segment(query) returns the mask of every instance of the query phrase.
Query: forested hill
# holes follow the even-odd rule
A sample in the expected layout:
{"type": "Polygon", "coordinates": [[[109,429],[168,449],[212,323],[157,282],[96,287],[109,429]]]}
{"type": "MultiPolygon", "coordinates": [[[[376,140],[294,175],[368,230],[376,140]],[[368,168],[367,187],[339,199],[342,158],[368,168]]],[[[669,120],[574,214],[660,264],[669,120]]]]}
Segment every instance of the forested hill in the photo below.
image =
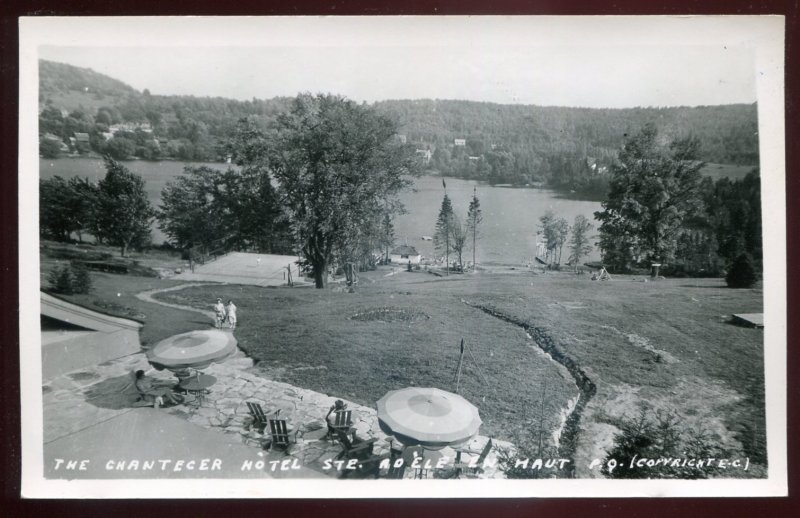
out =
{"type": "Polygon", "coordinates": [[[531,148],[544,155],[556,152],[594,157],[613,156],[622,144],[625,135],[635,133],[648,123],[655,123],[661,135],[670,140],[691,134],[701,139],[703,159],[708,162],[743,165],[758,165],[757,108],[755,104],[690,107],[608,109],[505,105],[481,102],[442,100],[392,100],[375,103],[378,110],[396,116],[410,141],[421,142],[435,146],[452,145],[455,139],[466,139],[466,147],[474,154],[482,154],[486,147],[495,146],[510,149],[531,148]]]}
{"type": "MultiPolygon", "coordinates": [[[[664,139],[692,134],[701,140],[701,157],[705,162],[741,166],[758,166],[757,105],[737,105],[661,108],[601,109],[509,105],[455,100],[391,100],[374,103],[376,109],[399,121],[400,139],[416,149],[431,172],[499,183],[527,184],[541,182],[557,188],[598,195],[605,191],[607,169],[627,135],[636,133],[648,122],[655,123],[664,139]]],[[[40,64],[40,151],[45,157],[66,153],[105,152],[119,159],[137,157],[146,159],[219,160],[224,157],[223,143],[241,117],[253,116],[266,125],[289,106],[291,98],[243,101],[221,98],[151,95],[149,91],[139,92],[124,83],[91,70],[42,60],[40,64]]]]}
{"type": "Polygon", "coordinates": [[[136,97],[142,95],[133,88],[125,83],[89,69],[45,60],[39,60],[39,94],[40,106],[48,99],[54,104],[70,112],[80,108],[90,109],[105,105],[123,104],[129,96],[136,97]]]}

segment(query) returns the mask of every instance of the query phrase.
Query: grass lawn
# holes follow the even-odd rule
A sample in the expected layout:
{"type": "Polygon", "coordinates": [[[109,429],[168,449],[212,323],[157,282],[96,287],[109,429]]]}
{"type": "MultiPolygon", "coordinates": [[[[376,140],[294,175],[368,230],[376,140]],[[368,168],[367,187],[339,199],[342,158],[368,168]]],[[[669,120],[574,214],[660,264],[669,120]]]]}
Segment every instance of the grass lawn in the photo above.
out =
{"type": "Polygon", "coordinates": [[[730,290],[718,279],[672,279],[645,283],[643,278],[615,276],[612,282],[590,282],[587,276],[564,273],[537,275],[524,271],[462,275],[440,278],[424,273],[401,273],[386,278],[387,269],[363,275],[358,292],[351,294],[335,289],[322,290],[233,286],[196,287],[160,295],[165,301],[207,308],[217,295],[235,300],[239,309],[238,340],[269,377],[372,406],[387,390],[411,385],[436,386],[453,391],[459,339],[465,338],[489,382],[488,386],[471,362],[462,376],[460,392],[479,406],[484,422],[482,433],[519,442],[530,441],[537,436],[540,422],[549,432],[560,426],[559,411],[579,393],[570,375],[544,355],[520,327],[491,316],[464,303],[484,305],[545,332],[564,354],[576,362],[598,388],[581,415],[576,462],[592,459],[608,447],[621,417],[633,417],[641,405],[677,412],[686,428],[699,428],[711,433],[725,450],[751,456],[751,462],[765,462],[763,332],[726,323],[732,313],[762,311],[761,290],[730,290]],[[384,308],[383,317],[370,319],[376,308],[384,308]],[[539,418],[543,391],[545,417],[539,418]]]}
{"type": "Polygon", "coordinates": [[[475,297],[499,311],[544,329],[558,344],[560,348],[580,365],[597,386],[597,392],[581,419],[583,456],[594,459],[598,443],[609,443],[621,416],[634,417],[639,406],[676,412],[686,427],[710,432],[723,449],[750,456],[753,461],[764,463],[766,452],[765,439],[763,330],[735,326],[727,321],[732,313],[762,312],[762,290],[729,290],[721,279],[672,279],[645,283],[643,278],[616,276],[612,282],[591,282],[584,276],[559,274],[536,277],[528,285],[510,283],[492,294],[475,297]]]}
{"type": "Polygon", "coordinates": [[[250,286],[197,287],[156,295],[159,300],[205,308],[218,296],[236,301],[238,321],[236,333],[240,348],[259,361],[258,366],[268,377],[374,407],[377,400],[390,390],[413,386],[430,386],[455,391],[460,339],[464,339],[474,358],[466,356],[459,384],[459,392],[479,407],[483,421],[482,433],[504,439],[515,440],[539,428],[540,414],[544,411],[543,427],[547,435],[559,425],[558,412],[579,392],[566,372],[547,358],[520,329],[506,324],[462,303],[460,293],[466,277],[436,282],[433,276],[423,273],[404,273],[384,279],[385,269],[362,276],[358,293],[308,288],[262,288],[250,286]],[[546,384],[546,395],[542,411],[541,392],[546,384]]]}
{"type": "MultiPolygon", "coordinates": [[[[185,283],[156,277],[144,277],[132,275],[121,275],[97,272],[91,272],[92,289],[88,294],[56,295],[60,297],[86,307],[114,315],[141,321],[145,324],[140,333],[140,339],[143,346],[150,346],[167,337],[207,326],[210,322],[198,313],[169,308],[139,300],[135,294],[145,291],[176,286],[185,283]]],[[[137,260],[142,266],[151,267],[175,268],[181,264],[179,258],[160,252],[151,252],[147,254],[132,254],[131,260],[137,260]]],[[[53,268],[69,264],[68,260],[51,259],[42,253],[40,257],[41,265],[40,282],[44,290],[48,287],[48,274],[53,268]]],[[[116,259],[119,255],[119,251],[112,248],[91,246],[89,250],[112,253],[116,259]]]]}
{"type": "MultiPolygon", "coordinates": [[[[155,295],[162,301],[209,310],[217,297],[234,300],[239,308],[236,336],[242,349],[258,361],[257,368],[267,377],[371,406],[389,390],[415,385],[455,390],[460,339],[464,339],[471,354],[466,356],[459,383],[459,392],[479,407],[483,421],[482,434],[531,445],[543,434],[545,445],[553,445],[552,433],[563,428],[564,410],[580,394],[572,374],[543,351],[520,323],[527,325],[538,340],[545,335],[557,349],[557,359],[569,358],[592,382],[597,390],[580,410],[580,420],[573,436],[575,465],[586,465],[609,449],[622,418],[635,416],[641,406],[675,412],[686,429],[702,429],[733,456],[749,456],[752,463],[765,464],[763,331],[728,324],[730,314],[763,311],[762,290],[731,290],[720,279],[671,279],[646,283],[642,277],[616,276],[609,282],[591,282],[587,276],[568,273],[534,274],[526,270],[498,269],[473,274],[438,277],[422,272],[389,274],[390,268],[361,274],[359,290],[351,294],[334,285],[327,289],[217,285],[196,286],[155,295]],[[496,317],[474,306],[491,309],[496,317]]],[[[209,320],[200,314],[139,301],[136,293],[185,284],[174,280],[92,272],[93,291],[65,298],[106,312],[143,321],[141,340],[145,347],[171,335],[209,326],[209,320]]],[[[178,257],[156,254],[139,258],[141,265],[169,269],[182,266],[178,257]]],[[[47,272],[62,261],[42,256],[42,285],[47,286],[47,272]]],[[[593,476],[579,470],[577,476],[593,476]]]]}

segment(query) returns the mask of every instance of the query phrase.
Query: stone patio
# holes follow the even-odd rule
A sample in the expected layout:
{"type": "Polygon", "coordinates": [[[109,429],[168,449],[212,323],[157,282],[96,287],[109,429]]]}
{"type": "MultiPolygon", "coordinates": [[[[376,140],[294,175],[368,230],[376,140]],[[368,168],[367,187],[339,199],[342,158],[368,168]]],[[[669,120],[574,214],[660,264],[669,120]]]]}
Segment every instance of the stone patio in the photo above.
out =
{"type": "MultiPolygon", "coordinates": [[[[323,470],[324,461],[334,459],[341,451],[341,446],[324,438],[326,431],[324,417],[337,398],[261,377],[255,370],[251,359],[240,352],[223,363],[213,365],[203,371],[218,378],[199,407],[190,402],[159,410],[184,419],[195,425],[236,437],[260,453],[266,437],[254,429],[246,402],[258,402],[267,414],[280,410],[279,416],[287,420],[289,427],[297,432],[297,443],[291,446],[288,452],[270,451],[265,458],[282,460],[297,459],[302,466],[319,472],[321,476],[335,477],[341,474],[334,469],[323,470]]],[[[175,380],[171,372],[153,370],[142,352],[90,368],[65,374],[46,382],[43,386],[45,444],[52,441],[130,411],[138,395],[133,384],[132,371],[144,369],[148,376],[169,382],[175,380]]],[[[388,456],[390,444],[386,435],[379,427],[376,410],[344,400],[352,411],[357,436],[363,439],[376,438],[374,454],[388,456]]],[[[510,443],[494,440],[495,446],[487,458],[481,478],[505,478],[496,467],[498,448],[514,448],[510,443]]],[[[462,453],[461,460],[467,462],[478,455],[489,438],[478,435],[467,447],[470,453],[462,453]]],[[[444,468],[435,474],[450,471],[457,453],[448,447],[437,452],[446,459],[444,468]]],[[[405,469],[405,478],[414,478],[416,469],[405,469]]],[[[434,470],[429,470],[428,477],[435,476],[434,470]]]]}

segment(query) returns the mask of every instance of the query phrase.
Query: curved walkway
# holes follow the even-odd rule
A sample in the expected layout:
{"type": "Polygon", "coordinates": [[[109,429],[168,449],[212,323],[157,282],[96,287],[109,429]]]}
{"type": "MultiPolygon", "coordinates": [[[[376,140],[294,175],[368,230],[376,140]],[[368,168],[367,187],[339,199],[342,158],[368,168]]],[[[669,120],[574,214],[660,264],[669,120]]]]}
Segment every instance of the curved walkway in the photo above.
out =
{"type": "Polygon", "coordinates": [[[212,283],[188,283],[168,288],[161,288],[137,293],[136,296],[139,300],[181,310],[194,312],[203,314],[211,320],[211,324],[213,324],[215,320],[215,314],[211,311],[203,310],[192,307],[164,302],[156,299],[152,296],[161,293],[181,290],[190,287],[210,285],[212,283]]]}

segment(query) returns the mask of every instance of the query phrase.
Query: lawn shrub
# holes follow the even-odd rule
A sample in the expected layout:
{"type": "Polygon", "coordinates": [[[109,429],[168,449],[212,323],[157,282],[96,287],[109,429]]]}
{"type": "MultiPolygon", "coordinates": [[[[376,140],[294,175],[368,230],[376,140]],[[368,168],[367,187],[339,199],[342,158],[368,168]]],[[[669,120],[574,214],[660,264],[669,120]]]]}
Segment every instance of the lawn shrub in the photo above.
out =
{"type": "Polygon", "coordinates": [[[743,253],[737,257],[731,266],[726,276],[726,282],[729,288],[751,288],[758,280],[753,260],[749,255],[743,253]]]}
{"type": "Polygon", "coordinates": [[[73,293],[72,282],[72,274],[68,265],[54,268],[48,276],[48,281],[52,292],[69,295],[73,293]]]}
{"type": "Polygon", "coordinates": [[[76,262],[69,265],[54,268],[48,276],[48,281],[50,285],[50,291],[55,293],[67,295],[78,294],[87,294],[91,289],[92,283],[88,270],[80,263],[76,262]]]}
{"type": "Polygon", "coordinates": [[[89,293],[92,287],[91,277],[87,268],[82,264],[74,261],[71,266],[72,282],[72,292],[75,293],[84,294],[89,293]]]}
{"type": "Polygon", "coordinates": [[[707,431],[682,428],[680,419],[675,412],[654,411],[642,408],[636,418],[623,418],[619,424],[621,432],[614,437],[614,445],[603,461],[602,474],[609,478],[618,479],[637,479],[654,478],[677,479],[703,479],[721,475],[725,472],[714,465],[700,468],[687,465],[664,465],[653,467],[639,467],[631,462],[635,459],[680,459],[681,463],[685,459],[728,458],[737,456],[722,451],[716,446],[717,442],[707,431]]]}

